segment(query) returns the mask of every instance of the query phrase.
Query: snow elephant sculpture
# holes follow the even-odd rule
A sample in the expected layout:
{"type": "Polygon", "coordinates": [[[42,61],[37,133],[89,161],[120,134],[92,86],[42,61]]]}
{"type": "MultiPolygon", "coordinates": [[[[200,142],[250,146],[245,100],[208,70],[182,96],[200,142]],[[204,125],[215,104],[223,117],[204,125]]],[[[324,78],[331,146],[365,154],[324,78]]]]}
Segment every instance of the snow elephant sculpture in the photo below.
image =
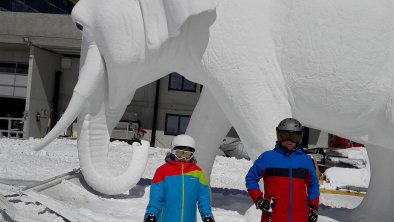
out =
{"type": "Polygon", "coordinates": [[[83,36],[80,77],[69,105],[61,120],[39,146],[43,147],[51,141],[79,115],[80,130],[78,146],[81,169],[88,184],[100,192],[110,194],[118,193],[136,184],[146,163],[147,149],[134,145],[135,153],[128,169],[122,175],[114,176],[109,172],[106,159],[109,135],[137,89],[173,71],[177,71],[190,80],[204,85],[204,89],[187,130],[196,140],[199,148],[196,159],[210,175],[217,148],[230,127],[234,126],[252,159],[275,144],[275,125],[285,117],[294,116],[308,126],[324,130],[362,143],[367,146],[371,164],[371,181],[367,196],[351,216],[352,221],[391,221],[390,206],[394,206],[394,176],[392,172],[394,120],[393,98],[394,56],[394,20],[392,16],[394,4],[391,0],[351,0],[347,1],[305,0],[300,1],[262,0],[219,0],[217,6],[212,0],[80,0],[71,15],[82,31],[83,36]]]}

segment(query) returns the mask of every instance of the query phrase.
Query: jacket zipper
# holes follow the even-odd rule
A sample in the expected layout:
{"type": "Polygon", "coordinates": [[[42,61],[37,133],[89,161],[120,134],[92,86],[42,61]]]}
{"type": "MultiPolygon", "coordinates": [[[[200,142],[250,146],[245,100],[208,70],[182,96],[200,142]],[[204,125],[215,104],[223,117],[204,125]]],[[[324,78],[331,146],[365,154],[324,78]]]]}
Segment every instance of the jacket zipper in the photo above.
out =
{"type": "Polygon", "coordinates": [[[182,162],[182,207],[181,218],[181,222],[185,221],[184,220],[184,165],[182,162]]]}
{"type": "Polygon", "coordinates": [[[289,196],[290,194],[289,199],[289,203],[288,216],[288,220],[289,222],[293,221],[291,220],[292,204],[292,172],[291,155],[293,153],[289,153],[289,157],[288,155],[289,161],[290,177],[289,186],[290,184],[289,196]]]}
{"type": "Polygon", "coordinates": [[[162,207],[162,209],[160,217],[160,222],[162,222],[163,218],[164,211],[164,207],[162,207]]]}

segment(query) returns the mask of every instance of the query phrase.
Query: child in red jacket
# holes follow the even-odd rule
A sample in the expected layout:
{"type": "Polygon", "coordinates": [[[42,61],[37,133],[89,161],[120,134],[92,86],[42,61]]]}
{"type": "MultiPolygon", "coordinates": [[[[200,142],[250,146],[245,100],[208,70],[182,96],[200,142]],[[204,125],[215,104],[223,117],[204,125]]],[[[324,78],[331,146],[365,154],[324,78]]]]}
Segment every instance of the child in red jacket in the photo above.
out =
{"type": "Polygon", "coordinates": [[[263,153],[254,163],[250,169],[246,177],[246,185],[248,192],[255,204],[257,208],[262,210],[261,222],[266,222],[270,221],[275,222],[283,222],[287,221],[298,222],[316,222],[318,217],[317,211],[319,203],[319,184],[314,165],[312,159],[297,145],[301,144],[303,127],[300,122],[292,118],[288,118],[281,121],[276,129],[277,131],[277,144],[274,149],[263,153]],[[258,183],[260,179],[264,179],[264,194],[260,189],[258,183]]]}

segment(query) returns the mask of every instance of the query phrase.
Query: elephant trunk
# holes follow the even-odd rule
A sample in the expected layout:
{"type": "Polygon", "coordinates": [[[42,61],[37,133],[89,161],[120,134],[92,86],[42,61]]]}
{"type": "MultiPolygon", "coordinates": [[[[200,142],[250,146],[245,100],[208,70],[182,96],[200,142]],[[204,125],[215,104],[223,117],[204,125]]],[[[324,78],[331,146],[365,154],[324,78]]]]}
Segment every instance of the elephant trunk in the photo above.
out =
{"type": "Polygon", "coordinates": [[[133,154],[129,164],[128,169],[119,175],[112,175],[109,171],[107,163],[108,153],[109,134],[104,113],[104,108],[102,108],[99,114],[94,116],[89,114],[85,115],[82,126],[78,144],[78,151],[81,170],[88,185],[98,192],[110,195],[119,194],[128,190],[132,187],[135,186],[142,176],[148,160],[149,150],[150,144],[146,141],[141,141],[142,145],[133,142],[132,148],[133,154]]]}

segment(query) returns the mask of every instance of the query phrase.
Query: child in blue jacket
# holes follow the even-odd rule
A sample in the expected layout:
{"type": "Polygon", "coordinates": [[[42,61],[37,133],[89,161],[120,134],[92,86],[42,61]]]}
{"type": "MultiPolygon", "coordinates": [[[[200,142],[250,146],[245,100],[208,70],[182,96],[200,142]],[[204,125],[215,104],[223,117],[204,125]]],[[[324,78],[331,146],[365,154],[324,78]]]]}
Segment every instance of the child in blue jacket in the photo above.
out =
{"type": "Polygon", "coordinates": [[[201,217],[204,222],[215,222],[212,212],[210,202],[210,188],[203,172],[200,167],[196,165],[196,161],[194,160],[195,142],[193,138],[187,135],[177,135],[172,142],[172,150],[170,155],[166,159],[166,163],[159,167],[155,172],[150,189],[150,200],[144,218],[144,222],[192,222],[196,221],[196,205],[198,207],[201,217]]]}

